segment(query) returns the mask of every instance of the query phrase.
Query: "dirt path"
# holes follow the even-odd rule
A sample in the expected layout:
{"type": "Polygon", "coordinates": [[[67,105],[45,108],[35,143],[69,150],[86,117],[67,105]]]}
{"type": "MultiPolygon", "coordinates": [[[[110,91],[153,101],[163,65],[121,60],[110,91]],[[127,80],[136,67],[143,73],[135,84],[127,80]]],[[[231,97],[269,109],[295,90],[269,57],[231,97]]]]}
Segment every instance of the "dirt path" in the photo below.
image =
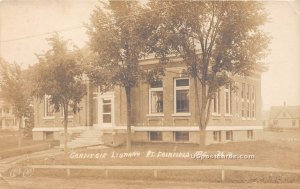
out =
{"type": "Polygon", "coordinates": [[[131,189],[237,189],[241,188],[254,189],[300,189],[300,184],[293,184],[289,183],[283,184],[245,183],[207,183],[195,182],[163,181],[131,180],[105,180],[77,178],[65,179],[57,178],[34,177],[27,179],[22,178],[12,179],[10,177],[7,181],[11,188],[18,189],[86,189],[107,189],[105,188],[114,189],[122,189],[126,188],[131,189]]]}

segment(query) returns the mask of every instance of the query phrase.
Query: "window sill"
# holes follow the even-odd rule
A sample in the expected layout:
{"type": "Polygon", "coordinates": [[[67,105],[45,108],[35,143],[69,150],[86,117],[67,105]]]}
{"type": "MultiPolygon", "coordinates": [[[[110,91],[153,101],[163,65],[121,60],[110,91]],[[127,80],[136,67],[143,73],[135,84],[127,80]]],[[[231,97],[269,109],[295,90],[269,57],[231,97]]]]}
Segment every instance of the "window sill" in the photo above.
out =
{"type": "Polygon", "coordinates": [[[44,120],[49,120],[54,119],[54,116],[50,116],[52,117],[43,117],[44,120]]]}
{"type": "Polygon", "coordinates": [[[150,117],[163,117],[165,115],[163,114],[158,113],[156,114],[148,114],[145,116],[150,117]]]}
{"type": "MultiPolygon", "coordinates": [[[[68,119],[73,119],[73,116],[68,116],[68,119]]],[[[59,118],[63,119],[65,117],[62,116],[59,118]]]]}
{"type": "Polygon", "coordinates": [[[191,116],[191,113],[175,113],[171,115],[174,117],[186,117],[191,116]]]}
{"type": "Polygon", "coordinates": [[[231,114],[226,114],[223,116],[228,117],[233,117],[233,115],[231,114]]]}
{"type": "Polygon", "coordinates": [[[221,117],[221,114],[215,113],[210,114],[213,116],[221,117]]]}

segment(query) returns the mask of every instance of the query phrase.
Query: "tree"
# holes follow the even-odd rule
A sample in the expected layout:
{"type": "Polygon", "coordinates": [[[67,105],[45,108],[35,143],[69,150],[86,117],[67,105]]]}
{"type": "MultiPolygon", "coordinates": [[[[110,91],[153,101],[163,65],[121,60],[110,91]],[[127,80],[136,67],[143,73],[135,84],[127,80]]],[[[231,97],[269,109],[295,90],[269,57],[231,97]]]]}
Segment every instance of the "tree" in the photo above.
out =
{"type": "Polygon", "coordinates": [[[72,108],[74,113],[79,112],[79,104],[81,100],[86,93],[86,87],[82,79],[83,75],[82,60],[82,56],[79,50],[75,46],[69,51],[69,45],[68,41],[62,40],[57,34],[47,40],[51,48],[48,51],[41,55],[37,55],[38,63],[32,67],[33,73],[32,72],[33,88],[32,93],[39,99],[44,99],[46,94],[49,98],[50,104],[54,105],[54,110],[57,112],[63,109],[64,140],[64,151],[67,152],[68,130],[67,132],[68,122],[68,117],[69,107],[72,108]]]}
{"type": "Polygon", "coordinates": [[[93,83],[100,86],[102,92],[113,89],[115,86],[119,86],[125,89],[127,109],[127,148],[131,149],[131,93],[133,88],[137,86],[140,81],[145,80],[149,81],[153,80],[157,80],[159,76],[163,74],[161,65],[144,71],[139,65],[139,59],[154,51],[150,45],[152,42],[149,37],[153,29],[153,26],[147,22],[146,16],[143,12],[143,8],[135,1],[108,1],[110,2],[102,7],[98,6],[91,15],[88,27],[89,43],[90,48],[93,53],[93,57],[91,63],[91,67],[88,74],[93,83]]]}
{"type": "Polygon", "coordinates": [[[13,108],[13,113],[17,119],[19,123],[18,124],[18,147],[21,147],[22,135],[22,128],[23,118],[27,117],[30,110],[30,105],[31,101],[30,94],[27,89],[29,84],[26,78],[26,74],[16,62],[12,64],[7,62],[0,58],[0,96],[6,100],[13,108]]]}
{"type": "Polygon", "coordinates": [[[154,11],[153,15],[160,21],[156,30],[158,38],[163,38],[166,47],[170,47],[172,54],[182,57],[183,62],[186,66],[185,73],[194,79],[195,83],[195,89],[196,103],[198,107],[200,138],[200,145],[205,143],[205,132],[210,116],[210,110],[211,102],[219,88],[226,85],[234,86],[232,78],[237,75],[243,76],[247,76],[252,72],[260,65],[259,61],[265,56],[269,40],[266,34],[261,30],[261,26],[266,22],[267,17],[262,2],[256,2],[196,1],[164,1],[152,0],[147,5],[154,11]],[[201,87],[201,93],[199,98],[199,83],[201,87]]]}

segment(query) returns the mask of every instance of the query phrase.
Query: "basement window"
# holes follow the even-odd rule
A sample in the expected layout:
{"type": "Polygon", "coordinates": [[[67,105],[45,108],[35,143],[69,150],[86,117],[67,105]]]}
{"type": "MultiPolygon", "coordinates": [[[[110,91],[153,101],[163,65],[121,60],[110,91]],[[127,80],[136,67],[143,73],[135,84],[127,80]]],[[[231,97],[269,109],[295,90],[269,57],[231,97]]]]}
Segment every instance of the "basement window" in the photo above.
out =
{"type": "Polygon", "coordinates": [[[162,132],[154,131],[150,131],[149,134],[150,141],[162,141],[162,132]]]}
{"type": "Polygon", "coordinates": [[[178,132],[174,132],[175,137],[175,141],[178,142],[185,142],[189,141],[189,132],[184,132],[180,131],[182,132],[176,131],[178,132]]]}
{"type": "Polygon", "coordinates": [[[233,140],[233,132],[231,131],[226,131],[226,140],[233,140]]]}

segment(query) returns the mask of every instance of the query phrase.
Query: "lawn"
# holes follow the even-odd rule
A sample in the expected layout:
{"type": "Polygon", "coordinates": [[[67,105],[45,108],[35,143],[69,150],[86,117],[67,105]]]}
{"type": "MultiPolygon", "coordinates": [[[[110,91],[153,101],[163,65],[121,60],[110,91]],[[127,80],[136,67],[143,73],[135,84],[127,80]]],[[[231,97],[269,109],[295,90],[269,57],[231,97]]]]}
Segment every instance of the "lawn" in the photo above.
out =
{"type": "MultiPolygon", "coordinates": [[[[18,147],[18,134],[14,132],[10,132],[10,134],[5,133],[5,135],[2,133],[0,133],[0,152],[3,151],[10,150],[18,147]],[[2,134],[4,135],[1,135],[2,134]]],[[[39,144],[42,142],[36,141],[31,140],[33,139],[23,139],[22,142],[22,146],[28,146],[38,144],[39,144]]]]}
{"type": "MultiPolygon", "coordinates": [[[[135,143],[131,151],[127,151],[125,146],[101,149],[83,149],[74,151],[67,154],[62,154],[55,156],[54,164],[63,165],[147,165],[185,165],[189,166],[198,165],[231,165],[240,166],[271,167],[291,169],[300,169],[300,153],[298,149],[300,149],[300,143],[284,141],[280,143],[274,143],[263,141],[254,141],[250,142],[235,142],[224,144],[218,144],[210,145],[200,149],[198,145],[192,144],[160,143],[135,143]],[[255,159],[209,159],[201,160],[178,154],[192,154],[197,151],[202,151],[213,155],[219,151],[226,153],[230,152],[237,155],[255,155],[255,159]],[[168,157],[168,153],[177,154],[177,157],[168,157]],[[131,153],[131,157],[127,156],[131,153]]],[[[226,171],[226,177],[225,182],[239,183],[243,182],[248,183],[254,182],[265,183],[298,183],[300,180],[300,174],[261,172],[239,171],[226,171]]],[[[104,173],[104,171],[98,170],[71,170],[71,178],[79,178],[110,179],[112,178],[124,180],[153,180],[153,172],[148,170],[118,170],[109,171],[109,178],[104,173]]],[[[195,170],[191,171],[185,170],[179,170],[177,171],[159,171],[156,180],[196,181],[209,182],[221,182],[221,174],[220,170],[195,170]]],[[[62,177],[66,177],[66,170],[53,170],[44,169],[35,171],[35,176],[62,177]]],[[[45,158],[40,158],[30,161],[35,164],[45,164],[45,158]]]]}
{"type": "Polygon", "coordinates": [[[0,159],[5,158],[16,156],[33,152],[42,150],[50,148],[49,147],[49,142],[45,141],[33,141],[32,139],[28,138],[23,138],[21,142],[21,148],[18,148],[18,132],[16,131],[1,131],[0,134],[0,159]]]}
{"type": "MultiPolygon", "coordinates": [[[[62,164],[85,165],[230,165],[253,166],[273,167],[282,168],[287,168],[300,169],[300,151],[300,142],[290,142],[274,143],[263,141],[254,141],[252,142],[236,142],[224,144],[214,144],[200,149],[198,145],[192,144],[156,143],[147,144],[141,143],[134,144],[131,151],[126,150],[125,146],[102,149],[85,149],[77,150],[67,154],[59,155],[55,157],[55,164],[62,164]],[[191,158],[191,154],[200,151],[210,154],[217,154],[219,150],[225,154],[232,153],[238,155],[255,155],[255,159],[203,159],[205,160],[191,158]],[[169,157],[170,153],[175,155],[177,157],[169,157]],[[132,157],[128,157],[128,151],[130,156],[132,157]],[[184,155],[189,154],[189,157],[184,155]]],[[[34,162],[38,164],[42,163],[42,159],[39,159],[34,162]]]]}

